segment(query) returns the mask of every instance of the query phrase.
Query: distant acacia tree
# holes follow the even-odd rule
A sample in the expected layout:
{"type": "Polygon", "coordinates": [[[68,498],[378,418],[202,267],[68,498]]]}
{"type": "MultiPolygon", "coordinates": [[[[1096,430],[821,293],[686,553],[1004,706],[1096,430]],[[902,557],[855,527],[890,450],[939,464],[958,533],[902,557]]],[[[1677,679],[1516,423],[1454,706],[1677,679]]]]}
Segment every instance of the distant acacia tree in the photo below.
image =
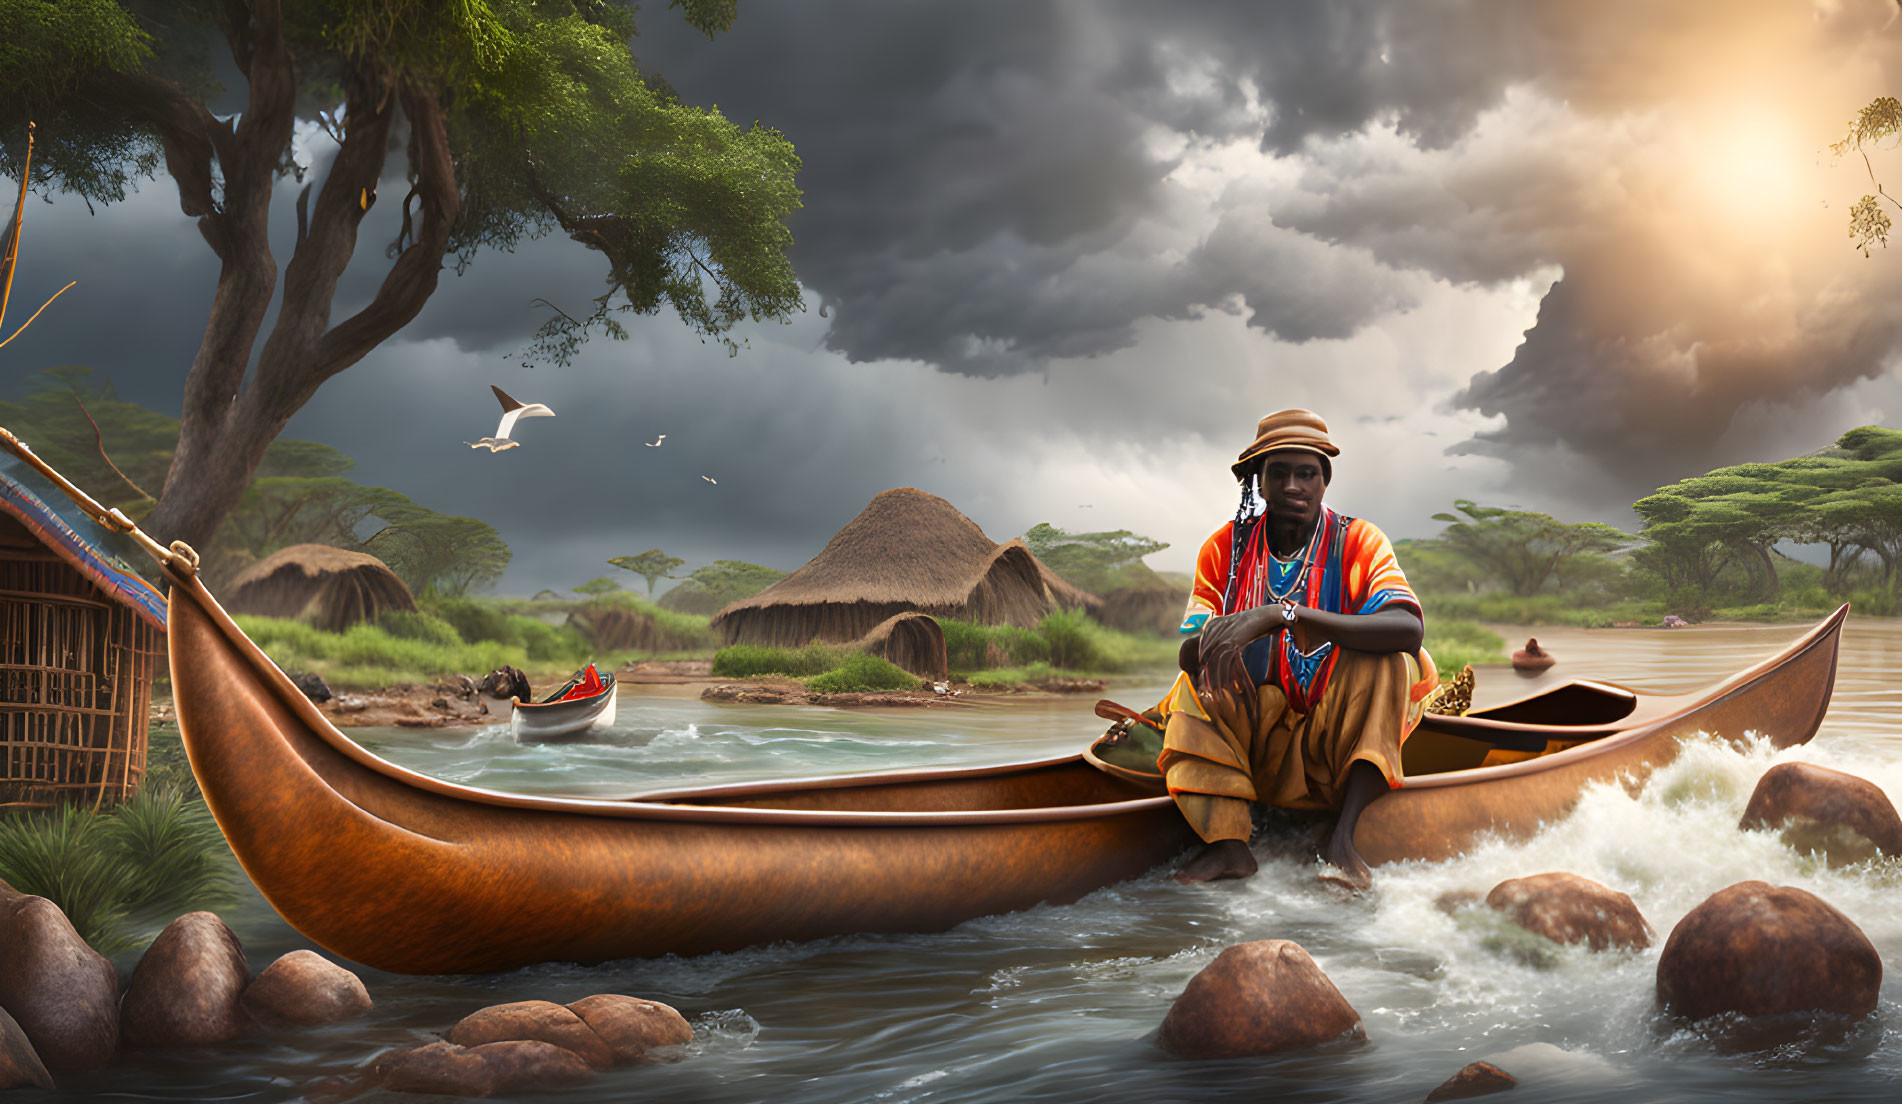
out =
{"type": "Polygon", "coordinates": [[[504,573],[512,554],[493,527],[476,519],[436,513],[406,499],[378,506],[374,515],[388,523],[363,541],[362,550],[383,560],[415,593],[461,598],[476,586],[492,583],[504,573]]]}
{"type": "Polygon", "coordinates": [[[656,547],[637,555],[616,557],[606,561],[609,565],[619,567],[641,576],[646,580],[649,597],[652,596],[654,584],[658,579],[671,577],[671,572],[684,565],[685,560],[667,555],[656,547]]]}
{"type": "Polygon", "coordinates": [[[730,603],[756,594],[784,578],[787,573],[742,561],[720,560],[696,569],[685,580],[662,597],[660,606],[684,613],[711,614],[730,603]]]}
{"type": "MultiPolygon", "coordinates": [[[[165,172],[220,268],[201,342],[183,389],[180,439],[146,525],[160,539],[205,544],[241,498],[275,437],[321,386],[410,323],[434,292],[446,257],[464,266],[485,246],[507,251],[523,239],[558,230],[607,260],[606,288],[590,311],[556,312],[537,336],[537,352],[565,360],[593,329],[621,338],[619,312],[653,313],[669,303],[692,330],[733,347],[728,331],[743,318],[785,318],[802,306],[784,219],[799,206],[794,149],[776,130],[741,130],[716,112],[687,106],[634,62],[632,0],[0,0],[0,172],[19,178],[29,120],[47,136],[32,160],[32,185],[99,203],[120,202],[139,179],[165,172]],[[401,206],[387,272],[371,300],[342,321],[331,318],[339,280],[354,259],[362,221],[378,201],[401,206]],[[325,170],[295,198],[296,232],[281,274],[268,235],[279,178],[305,179],[317,161],[291,143],[300,120],[321,129],[325,170]],[[235,72],[246,86],[238,110],[214,115],[221,72],[235,72]],[[378,196],[391,150],[406,158],[403,195],[378,196]],[[230,55],[216,65],[207,46],[230,55]]],[[[736,0],[670,0],[692,26],[710,35],[732,25],[736,0]]]]}
{"type": "Polygon", "coordinates": [[[624,590],[617,580],[605,577],[600,577],[571,588],[576,592],[592,598],[598,598],[624,590]]]}
{"type": "Polygon", "coordinates": [[[1486,506],[1462,499],[1454,503],[1462,517],[1451,513],[1436,513],[1433,519],[1449,523],[1438,539],[1503,583],[1512,595],[1522,597],[1538,594],[1569,560],[1591,554],[1601,554],[1625,548],[1635,543],[1630,535],[1604,523],[1566,523],[1541,513],[1486,506]]]}
{"type": "Polygon", "coordinates": [[[1102,595],[1119,588],[1148,585],[1157,581],[1156,574],[1141,561],[1145,556],[1169,548],[1168,543],[1137,535],[1128,530],[1104,531],[1073,534],[1047,523],[1038,523],[1021,538],[1032,554],[1067,582],[1093,594],[1102,595]]]}

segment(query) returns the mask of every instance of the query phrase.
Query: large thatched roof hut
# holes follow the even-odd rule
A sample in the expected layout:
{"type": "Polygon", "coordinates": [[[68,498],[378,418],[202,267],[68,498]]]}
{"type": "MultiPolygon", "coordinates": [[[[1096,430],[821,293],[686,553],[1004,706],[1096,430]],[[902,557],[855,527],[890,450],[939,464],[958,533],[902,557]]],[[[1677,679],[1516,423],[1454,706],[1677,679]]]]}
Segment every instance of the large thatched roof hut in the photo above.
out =
{"type": "Polygon", "coordinates": [[[915,488],[882,491],[807,564],[761,593],[725,606],[709,623],[727,642],[796,647],[815,639],[833,643],[857,642],[894,615],[912,611],[980,623],[1031,626],[1058,609],[1094,608],[1100,600],[1055,576],[1018,539],[995,544],[976,524],[943,499],[915,488]]]}
{"type": "Polygon", "coordinates": [[[106,547],[112,537],[80,514],[66,519],[47,505],[51,487],[21,471],[18,480],[0,474],[0,806],[47,806],[62,802],[122,801],[138,790],[146,768],[150,694],[154,670],[164,653],[165,598],[106,547]]]}
{"type": "Polygon", "coordinates": [[[370,555],[318,544],[300,544],[284,548],[247,567],[226,589],[220,600],[228,612],[306,620],[321,629],[338,633],[358,622],[375,622],[385,611],[417,611],[416,601],[404,583],[381,561],[370,555]]]}

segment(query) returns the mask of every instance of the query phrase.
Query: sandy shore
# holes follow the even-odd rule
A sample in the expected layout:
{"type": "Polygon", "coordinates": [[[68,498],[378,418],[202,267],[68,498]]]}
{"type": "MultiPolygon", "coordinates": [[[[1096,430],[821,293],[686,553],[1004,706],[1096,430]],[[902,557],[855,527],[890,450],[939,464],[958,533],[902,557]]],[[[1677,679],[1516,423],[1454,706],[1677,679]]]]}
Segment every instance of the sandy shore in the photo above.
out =
{"type": "MultiPolygon", "coordinates": [[[[774,676],[745,679],[715,679],[711,674],[711,660],[647,661],[616,670],[617,685],[653,688],[665,696],[695,697],[716,701],[765,704],[806,704],[835,707],[953,707],[978,701],[993,702],[1103,693],[1106,684],[1100,680],[1059,679],[1046,686],[1016,691],[977,690],[964,683],[949,684],[944,693],[928,690],[811,694],[798,680],[774,676]]],[[[367,692],[339,691],[318,707],[337,727],[390,727],[433,728],[482,726],[507,721],[511,707],[510,701],[485,697],[458,683],[443,681],[429,684],[405,683],[367,692]]],[[[530,683],[538,694],[562,685],[572,672],[530,674],[530,683]]],[[[154,724],[175,721],[171,699],[154,695],[151,717],[154,724]]]]}

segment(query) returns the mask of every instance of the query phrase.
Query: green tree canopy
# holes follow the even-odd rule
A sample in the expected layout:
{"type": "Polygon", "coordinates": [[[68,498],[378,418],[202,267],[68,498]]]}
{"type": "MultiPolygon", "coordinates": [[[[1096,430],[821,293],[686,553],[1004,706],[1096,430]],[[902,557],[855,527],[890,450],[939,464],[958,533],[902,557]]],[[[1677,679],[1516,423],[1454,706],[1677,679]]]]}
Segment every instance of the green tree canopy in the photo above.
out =
{"type": "Polygon", "coordinates": [[[712,614],[728,604],[756,594],[786,577],[786,573],[759,565],[740,561],[720,560],[696,569],[685,580],[662,597],[660,604],[665,608],[687,613],[712,614]]]}
{"type": "Polygon", "coordinates": [[[1148,555],[1168,548],[1169,544],[1122,530],[1071,534],[1048,523],[1039,523],[1023,535],[1022,540],[1033,554],[1060,577],[1075,586],[1099,596],[1120,588],[1156,585],[1161,582],[1142,559],[1148,555]]]}
{"type": "MultiPolygon", "coordinates": [[[[0,0],[0,171],[19,178],[26,122],[39,124],[31,184],[103,204],[122,200],[139,178],[168,174],[202,241],[221,262],[204,335],[183,391],[181,435],[147,525],[159,539],[206,543],[242,496],[275,436],[321,385],[410,323],[435,291],[445,257],[462,267],[485,249],[508,250],[524,238],[559,231],[607,261],[604,291],[588,309],[554,310],[535,341],[538,352],[565,360],[592,330],[624,337],[618,317],[672,308],[691,329],[734,350],[729,330],[742,319],[783,319],[802,307],[784,219],[799,206],[796,155],[780,133],[757,125],[744,130],[712,111],[683,104],[631,54],[634,3],[628,0],[0,0]],[[367,213],[379,200],[401,208],[386,275],[372,299],[347,318],[332,321],[333,300],[367,213]],[[282,273],[267,241],[276,182],[287,174],[306,184],[295,200],[297,232],[282,273]],[[290,140],[300,119],[323,128],[322,156],[301,161],[290,140]],[[406,194],[378,198],[391,150],[406,158],[406,194]],[[237,111],[220,105],[219,72],[237,72],[245,83],[237,111]]],[[[731,26],[736,0],[671,0],[691,25],[710,35],[731,26]]]]}
{"type": "Polygon", "coordinates": [[[616,557],[607,561],[608,565],[620,567],[645,578],[650,598],[657,579],[671,577],[671,572],[684,565],[685,560],[667,555],[656,547],[636,555],[616,557]]]}
{"type": "Polygon", "coordinates": [[[574,592],[583,594],[592,598],[597,598],[623,590],[620,583],[612,578],[601,577],[573,587],[574,592]]]}
{"type": "Polygon", "coordinates": [[[1542,513],[1485,506],[1464,499],[1455,501],[1455,507],[1464,517],[1449,513],[1434,514],[1434,519],[1449,523],[1438,539],[1496,578],[1515,596],[1529,596],[1540,592],[1569,559],[1589,554],[1601,554],[1631,546],[1634,538],[1611,526],[1596,522],[1564,523],[1542,513]]]}

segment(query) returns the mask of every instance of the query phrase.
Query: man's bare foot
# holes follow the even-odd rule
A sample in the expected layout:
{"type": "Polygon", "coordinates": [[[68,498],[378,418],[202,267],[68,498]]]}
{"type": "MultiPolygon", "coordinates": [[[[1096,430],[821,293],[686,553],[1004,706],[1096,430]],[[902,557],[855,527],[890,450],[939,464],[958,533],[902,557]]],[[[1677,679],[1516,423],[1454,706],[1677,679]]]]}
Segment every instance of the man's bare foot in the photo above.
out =
{"type": "Polygon", "coordinates": [[[1351,829],[1344,833],[1338,830],[1331,835],[1320,855],[1323,859],[1337,868],[1340,873],[1323,875],[1322,881],[1355,891],[1364,891],[1372,885],[1371,869],[1352,846],[1351,829]]]}
{"type": "Polygon", "coordinates": [[[1221,879],[1246,878],[1257,872],[1258,864],[1245,841],[1230,839],[1209,843],[1175,875],[1175,881],[1192,884],[1221,879]]]}

